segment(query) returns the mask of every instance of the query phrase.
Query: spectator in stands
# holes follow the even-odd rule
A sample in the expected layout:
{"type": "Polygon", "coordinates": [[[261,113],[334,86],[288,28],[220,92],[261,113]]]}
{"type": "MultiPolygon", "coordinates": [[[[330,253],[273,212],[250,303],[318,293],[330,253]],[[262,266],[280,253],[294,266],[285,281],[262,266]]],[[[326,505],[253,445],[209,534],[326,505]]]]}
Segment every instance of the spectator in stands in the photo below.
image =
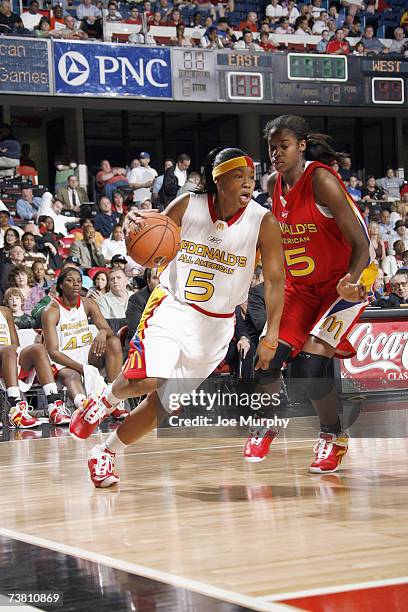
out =
{"type": "Polygon", "coordinates": [[[358,41],[355,46],[352,54],[358,56],[363,56],[367,55],[367,51],[366,50],[363,42],[362,41],[358,41]]]}
{"type": "Polygon", "coordinates": [[[284,15],[284,10],[283,6],[279,2],[279,0],[271,0],[270,4],[266,5],[265,14],[271,24],[277,24],[284,15]]]}
{"type": "Polygon", "coordinates": [[[143,210],[151,210],[152,208],[152,202],[150,198],[145,198],[142,202],[140,206],[140,209],[143,210]]]}
{"type": "Polygon", "coordinates": [[[160,282],[157,268],[147,268],[144,273],[145,286],[141,289],[129,297],[128,305],[125,314],[128,325],[127,342],[129,342],[133,338],[150,295],[154,289],[160,282]]]}
{"type": "Polygon", "coordinates": [[[335,29],[337,29],[341,27],[343,23],[343,18],[339,15],[336,4],[331,4],[328,12],[330,19],[334,21],[335,25],[335,29]]]}
{"type": "Polygon", "coordinates": [[[176,25],[176,36],[171,38],[170,39],[169,44],[173,46],[180,47],[192,47],[191,39],[185,36],[185,27],[184,23],[180,23],[176,25]]]}
{"type": "Polygon", "coordinates": [[[390,210],[386,209],[383,209],[380,214],[380,230],[382,238],[384,241],[388,242],[393,232],[394,228],[393,224],[391,223],[390,216],[390,210]]]}
{"type": "Polygon", "coordinates": [[[15,245],[20,243],[20,235],[15,228],[8,227],[4,233],[4,238],[3,247],[0,248],[0,264],[10,261],[10,249],[15,245]]]}
{"type": "Polygon", "coordinates": [[[169,15],[173,7],[171,3],[169,3],[169,0],[159,0],[158,4],[156,6],[156,10],[160,12],[161,16],[163,22],[167,21],[169,15]]]}
{"type": "Polygon", "coordinates": [[[188,174],[188,176],[187,180],[183,186],[179,189],[177,194],[178,196],[184,193],[191,192],[193,192],[198,186],[200,182],[201,178],[200,174],[194,171],[188,174]]]}
{"type": "Polygon", "coordinates": [[[77,167],[77,163],[74,159],[73,155],[71,154],[69,145],[66,143],[64,143],[61,151],[59,151],[55,157],[54,164],[56,171],[55,179],[55,183],[54,187],[56,192],[60,189],[66,187],[67,181],[69,176],[71,176],[77,167]]]}
{"type": "Polygon", "coordinates": [[[0,0],[0,34],[9,35],[19,35],[24,32],[24,26],[22,21],[19,15],[12,12],[11,7],[11,2],[8,0],[0,0]]]}
{"type": "Polygon", "coordinates": [[[14,323],[17,329],[29,329],[33,327],[33,319],[27,314],[23,311],[24,299],[23,295],[20,290],[16,288],[10,287],[5,292],[3,301],[4,305],[10,309],[13,317],[14,323]]]}
{"type": "Polygon", "coordinates": [[[168,14],[166,21],[165,21],[164,25],[169,26],[176,26],[179,24],[183,23],[181,16],[180,10],[177,8],[173,8],[168,14]]]}
{"type": "Polygon", "coordinates": [[[300,15],[300,13],[296,5],[295,0],[288,0],[287,5],[286,3],[286,8],[284,8],[284,16],[287,16],[289,20],[290,25],[292,26],[295,24],[296,20],[300,15]]]}
{"type": "Polygon", "coordinates": [[[239,25],[239,31],[248,30],[252,32],[255,33],[258,31],[258,20],[257,13],[253,11],[249,11],[251,12],[248,12],[247,17],[245,21],[241,21],[239,25]]]}
{"type": "Polygon", "coordinates": [[[81,22],[81,28],[89,37],[101,39],[103,35],[102,14],[101,10],[94,5],[91,0],[82,0],[81,4],[78,6],[76,11],[78,20],[81,22]]]}
{"type": "Polygon", "coordinates": [[[354,200],[359,201],[361,200],[361,191],[358,187],[358,178],[354,175],[350,175],[349,181],[349,184],[347,188],[348,193],[352,196],[354,200]]]}
{"type": "Polygon", "coordinates": [[[352,168],[352,164],[351,157],[349,156],[345,156],[342,160],[340,168],[340,176],[343,181],[347,184],[349,182],[351,175],[355,175],[357,179],[357,177],[355,173],[352,168]]]}
{"type": "Polygon", "coordinates": [[[91,225],[87,225],[83,227],[83,241],[74,241],[70,248],[70,255],[78,258],[81,267],[86,269],[96,267],[102,267],[106,265],[105,259],[102,253],[102,249],[96,245],[95,236],[95,228],[91,225]]]}
{"type": "MultiPolygon", "coordinates": [[[[0,247],[2,247],[4,243],[4,237],[5,233],[9,228],[13,227],[13,222],[12,222],[10,213],[7,208],[6,210],[0,210],[0,247]]],[[[19,232],[19,228],[15,228],[17,232],[19,232]]],[[[21,236],[22,234],[24,232],[21,232],[21,236]]]]}
{"type": "Polygon", "coordinates": [[[22,12],[21,19],[25,28],[31,32],[38,26],[42,16],[39,12],[40,7],[38,0],[31,0],[29,7],[29,12],[22,12]]]}
{"type": "Polygon", "coordinates": [[[362,35],[361,39],[364,45],[368,55],[377,54],[381,53],[384,47],[380,40],[374,36],[374,29],[372,25],[367,25],[364,30],[364,34],[362,35]]]}
{"type": "Polygon", "coordinates": [[[252,31],[245,29],[242,31],[243,35],[233,46],[234,49],[244,49],[252,51],[259,51],[260,47],[256,41],[254,40],[252,31]]]}
{"type": "Polygon", "coordinates": [[[134,32],[129,36],[129,42],[133,44],[152,46],[158,46],[154,37],[150,32],[150,24],[147,24],[146,31],[144,33],[141,29],[138,33],[134,32]]]}
{"type": "Polygon", "coordinates": [[[35,284],[42,288],[47,292],[53,283],[46,279],[46,269],[42,261],[35,261],[33,264],[31,269],[34,277],[35,284]]]}
{"type": "MultiPolygon", "coordinates": [[[[94,219],[80,219],[80,229],[76,229],[74,235],[74,242],[83,240],[83,230],[87,225],[94,227],[94,219]]],[[[103,243],[104,238],[100,232],[95,231],[95,243],[97,247],[101,247],[103,243]]]]}
{"type": "MultiPolygon", "coordinates": [[[[402,220],[403,221],[407,223],[408,222],[407,213],[407,208],[404,202],[397,202],[396,204],[395,211],[392,211],[390,217],[390,222],[394,224],[398,221],[402,220]]],[[[391,203],[391,207],[393,206],[391,203]]]]}
{"type": "Polygon", "coordinates": [[[375,251],[375,256],[378,263],[381,264],[386,255],[384,242],[381,236],[381,230],[379,224],[373,221],[368,224],[368,233],[373,247],[375,251]]]}
{"type": "Polygon", "coordinates": [[[397,308],[408,303],[408,272],[401,270],[393,274],[390,280],[391,293],[390,293],[389,297],[385,297],[379,300],[376,304],[383,308],[397,308]]]}
{"type": "Polygon", "coordinates": [[[113,192],[113,196],[112,209],[118,216],[121,221],[127,213],[128,209],[124,202],[124,197],[121,191],[117,190],[113,192]]]}
{"type": "Polygon", "coordinates": [[[400,268],[404,265],[403,256],[405,249],[405,243],[401,240],[395,241],[393,246],[394,254],[385,256],[385,259],[381,263],[382,268],[386,277],[386,280],[390,279],[397,271],[400,268]]]}
{"type": "Polygon", "coordinates": [[[312,0],[312,7],[311,11],[312,13],[312,17],[315,19],[319,17],[320,17],[321,13],[325,11],[325,10],[322,6],[322,0],[312,0]]]}
{"type": "Polygon", "coordinates": [[[400,189],[404,183],[404,179],[396,177],[393,168],[387,167],[385,176],[381,178],[376,181],[376,185],[383,190],[387,198],[398,200],[400,199],[400,189]]]}
{"type": "Polygon", "coordinates": [[[57,5],[53,7],[50,22],[51,26],[51,30],[57,30],[61,29],[64,25],[64,10],[62,6],[61,5],[57,5]]]}
{"type": "Polygon", "coordinates": [[[80,211],[81,204],[88,201],[88,196],[85,190],[79,186],[79,182],[76,175],[72,174],[68,178],[66,186],[57,190],[57,197],[63,204],[64,210],[70,210],[79,213],[80,211]]]}
{"type": "Polygon", "coordinates": [[[143,199],[151,196],[151,188],[155,179],[158,175],[156,170],[150,166],[150,154],[145,151],[140,153],[139,158],[141,166],[132,170],[129,176],[129,186],[134,190],[133,197],[133,201],[137,203],[141,203],[143,199]]]}
{"type": "Polygon", "coordinates": [[[341,0],[341,4],[346,8],[349,15],[354,16],[356,15],[358,11],[363,9],[364,5],[363,0],[341,0]]]}
{"type": "Polygon", "coordinates": [[[302,4],[300,7],[300,16],[304,17],[307,19],[309,27],[312,28],[314,21],[312,14],[312,5],[310,4],[302,4]]]}
{"type": "Polygon", "coordinates": [[[175,167],[170,167],[165,171],[163,183],[158,195],[157,204],[160,210],[163,210],[171,200],[175,198],[179,189],[184,185],[187,180],[187,172],[191,163],[191,157],[187,154],[181,154],[178,158],[175,167]]]}
{"type": "MultiPolygon", "coordinates": [[[[164,173],[156,177],[152,186],[151,195],[153,204],[156,205],[159,193],[162,187],[164,178],[164,173]]],[[[175,165],[174,159],[170,158],[166,158],[164,161],[164,172],[175,165]]]]}
{"type": "Polygon", "coordinates": [[[324,53],[326,52],[326,48],[329,41],[330,35],[329,30],[325,29],[325,31],[324,29],[321,36],[322,36],[321,40],[317,43],[316,50],[319,53],[324,53]]]}
{"type": "Polygon", "coordinates": [[[124,271],[118,268],[111,271],[109,277],[110,291],[96,299],[103,316],[107,319],[124,319],[126,316],[126,311],[129,299],[133,292],[127,289],[127,284],[128,280],[124,271]]]}
{"type": "Polygon", "coordinates": [[[278,27],[274,30],[274,33],[281,35],[289,34],[293,34],[293,29],[291,25],[287,16],[285,16],[280,19],[278,23],[278,27]]]}
{"type": "Polygon", "coordinates": [[[254,287],[259,284],[264,282],[263,271],[263,269],[261,265],[257,265],[254,272],[251,282],[250,287],[254,287]]]}
{"type": "Polygon", "coordinates": [[[64,17],[64,28],[58,30],[58,37],[68,40],[84,40],[88,38],[86,32],[81,29],[81,25],[72,15],[68,15],[64,17]]]}
{"type": "Polygon", "coordinates": [[[61,214],[63,209],[63,205],[61,201],[57,198],[52,201],[47,215],[53,219],[54,223],[54,229],[55,233],[65,236],[68,234],[67,225],[70,224],[74,224],[79,222],[79,218],[71,217],[67,217],[61,214]]]}
{"type": "Polygon", "coordinates": [[[328,29],[328,24],[329,18],[328,13],[324,11],[319,16],[314,19],[314,23],[312,29],[312,34],[315,35],[321,35],[324,30],[328,29]]]}
{"type": "Polygon", "coordinates": [[[330,40],[329,41],[326,48],[326,53],[330,54],[341,55],[348,55],[350,52],[350,46],[347,40],[345,39],[343,29],[340,28],[335,31],[335,38],[330,40]]]}
{"type": "Polygon", "coordinates": [[[406,224],[404,221],[400,220],[395,223],[394,230],[388,242],[388,254],[393,254],[394,250],[394,246],[395,242],[401,240],[404,244],[404,251],[408,250],[408,235],[406,229],[406,224]]]}
{"type": "Polygon", "coordinates": [[[105,270],[99,270],[94,274],[93,279],[93,286],[88,290],[87,297],[97,300],[101,296],[106,294],[110,290],[109,279],[109,273],[105,270]]]}
{"type": "Polygon", "coordinates": [[[30,152],[31,146],[27,143],[25,143],[21,145],[20,161],[20,166],[27,166],[32,168],[36,170],[36,164],[30,157],[30,152]]]}
{"type": "Polygon", "coordinates": [[[210,49],[220,49],[224,48],[224,45],[222,39],[218,34],[217,26],[210,26],[200,40],[200,47],[210,49]]]}
{"type": "Polygon", "coordinates": [[[295,30],[295,34],[299,36],[311,35],[312,33],[309,27],[307,18],[303,16],[300,16],[296,21],[294,25],[295,30]]]}
{"type": "Polygon", "coordinates": [[[51,30],[51,24],[50,19],[46,16],[42,16],[39,23],[35,28],[33,34],[38,38],[44,38],[57,37],[56,33],[51,30]]]}
{"type": "MultiPolygon", "coordinates": [[[[14,176],[15,168],[20,164],[20,153],[21,149],[20,144],[14,136],[11,126],[4,122],[0,127],[0,176],[14,176]]],[[[0,16],[1,18],[1,11],[0,16]]]]}
{"type": "Polygon", "coordinates": [[[95,226],[95,230],[100,232],[104,238],[108,238],[112,232],[115,225],[117,225],[119,217],[118,214],[112,211],[112,206],[111,202],[109,198],[105,196],[101,196],[99,200],[99,208],[100,212],[95,216],[94,222],[95,226]]]}
{"type": "Polygon", "coordinates": [[[118,10],[118,6],[117,3],[112,0],[108,3],[108,8],[106,16],[106,20],[109,22],[116,22],[123,21],[123,18],[121,14],[118,10]]]}
{"type": "Polygon", "coordinates": [[[141,165],[139,158],[135,157],[137,158],[132,159],[130,163],[129,168],[126,172],[126,179],[129,180],[129,176],[132,170],[137,167],[140,167],[141,165]]]}
{"type": "Polygon", "coordinates": [[[382,188],[377,185],[375,177],[372,175],[368,175],[365,188],[362,189],[362,201],[372,201],[385,200],[386,196],[382,188]]]}
{"type": "Polygon", "coordinates": [[[10,287],[15,287],[21,291],[24,299],[23,311],[28,314],[30,314],[35,305],[44,297],[45,291],[40,287],[36,286],[32,272],[30,268],[24,265],[16,265],[10,272],[8,278],[10,287]]]}
{"type": "Polygon", "coordinates": [[[42,198],[33,195],[33,190],[29,187],[25,187],[21,189],[21,197],[17,200],[16,205],[16,210],[17,214],[21,219],[28,220],[35,219],[37,215],[42,202],[42,198]]]}
{"type": "Polygon", "coordinates": [[[153,27],[162,26],[163,22],[162,17],[160,11],[156,11],[149,17],[147,22],[150,27],[155,26],[153,27]]]}
{"type": "Polygon", "coordinates": [[[390,53],[392,53],[401,54],[403,47],[407,40],[405,36],[403,28],[399,27],[397,27],[394,31],[394,38],[391,43],[390,49],[390,53]]]}
{"type": "MultiPolygon", "coordinates": [[[[384,295],[385,291],[384,273],[381,267],[379,267],[377,271],[377,277],[375,280],[373,284],[373,290],[374,296],[376,301],[380,300],[384,295]]],[[[376,305],[378,304],[373,304],[376,305]]]]}
{"type": "MultiPolygon", "coordinates": [[[[137,5],[131,5],[130,7],[130,11],[129,15],[124,21],[124,23],[129,24],[140,24],[142,23],[142,19],[138,9],[137,5]]],[[[153,24],[156,25],[160,25],[158,24],[153,24]]]]}
{"type": "Polygon", "coordinates": [[[108,160],[101,160],[100,169],[96,175],[96,185],[100,192],[111,200],[114,191],[122,186],[128,186],[128,182],[126,178],[126,172],[124,168],[120,167],[112,167],[108,160]]]}
{"type": "MultiPolygon", "coordinates": [[[[261,32],[259,36],[259,40],[258,49],[254,49],[257,50],[262,50],[266,52],[275,52],[277,49],[279,45],[278,45],[271,40],[269,40],[269,34],[266,32],[261,32]]],[[[289,26],[289,22],[287,22],[288,24],[289,26]]]]}
{"type": "Polygon", "coordinates": [[[24,263],[26,266],[31,268],[34,262],[37,261],[41,262],[45,265],[47,257],[43,253],[39,252],[36,243],[34,235],[29,232],[25,232],[22,237],[21,243],[24,250],[24,263]]]}
{"type": "Polygon", "coordinates": [[[114,228],[110,237],[105,239],[102,245],[102,253],[104,256],[106,263],[110,263],[112,257],[116,254],[120,254],[124,256],[127,254],[126,247],[123,230],[122,226],[118,224],[114,228]]]}

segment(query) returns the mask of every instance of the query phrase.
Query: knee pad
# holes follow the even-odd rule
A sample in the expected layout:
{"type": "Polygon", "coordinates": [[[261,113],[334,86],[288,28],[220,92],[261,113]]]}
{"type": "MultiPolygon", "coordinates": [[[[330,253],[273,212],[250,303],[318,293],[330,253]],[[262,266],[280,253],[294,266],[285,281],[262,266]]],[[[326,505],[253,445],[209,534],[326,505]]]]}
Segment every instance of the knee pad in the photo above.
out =
{"type": "MultiPolygon", "coordinates": [[[[291,347],[284,344],[279,343],[275,353],[275,355],[271,361],[267,370],[260,370],[262,369],[255,370],[255,380],[257,384],[262,385],[267,385],[272,383],[276,381],[280,377],[283,364],[288,358],[291,352],[291,347]]],[[[255,359],[255,365],[257,360],[257,356],[255,359]]]]}
{"type": "Polygon", "coordinates": [[[305,352],[300,352],[295,359],[295,364],[293,376],[300,379],[300,382],[306,391],[311,400],[319,400],[327,396],[332,389],[334,385],[333,377],[329,371],[329,367],[332,361],[332,358],[317,355],[305,352]]]}

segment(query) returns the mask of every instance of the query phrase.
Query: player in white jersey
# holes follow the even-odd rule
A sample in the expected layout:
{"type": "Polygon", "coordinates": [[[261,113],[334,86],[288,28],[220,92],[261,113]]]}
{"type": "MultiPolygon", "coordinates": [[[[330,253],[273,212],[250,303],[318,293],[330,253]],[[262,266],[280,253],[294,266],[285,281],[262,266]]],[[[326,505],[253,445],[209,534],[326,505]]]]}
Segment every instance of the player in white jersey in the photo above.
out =
{"type": "MultiPolygon", "coordinates": [[[[181,228],[181,244],[179,252],[160,277],[160,285],[152,293],[130,347],[129,355],[121,374],[101,398],[90,398],[81,410],[75,411],[70,427],[71,434],[82,439],[88,437],[97,425],[122,399],[148,394],[117,431],[106,443],[93,449],[88,464],[94,487],[107,487],[118,482],[113,463],[115,454],[156,427],[158,411],[171,411],[168,401],[170,387],[173,391],[182,383],[182,391],[191,392],[212,373],[225,355],[234,331],[234,307],[246,300],[255,265],[256,251],[260,247],[265,279],[265,297],[268,325],[267,334],[258,349],[258,367],[267,367],[275,352],[283,301],[284,269],[279,226],[273,216],[252,199],[255,184],[253,160],[239,149],[217,149],[208,155],[199,194],[184,194],[175,199],[164,212],[181,228]]],[[[144,224],[142,214],[130,213],[127,222],[136,229],[144,224]]]]}
{"type": "Polygon", "coordinates": [[[48,356],[43,345],[39,343],[24,348],[20,347],[17,333],[11,312],[7,307],[0,307],[0,387],[6,390],[7,399],[10,407],[8,415],[8,425],[12,428],[27,429],[42,424],[39,420],[29,414],[27,402],[21,398],[21,392],[26,392],[30,389],[36,374],[47,398],[49,419],[52,424],[61,425],[69,423],[70,418],[67,414],[62,398],[58,393],[51,366],[48,356]]]}
{"type": "MultiPolygon", "coordinates": [[[[109,382],[115,379],[122,367],[122,350],[120,341],[103,317],[95,300],[79,297],[82,286],[82,276],[79,270],[72,268],[66,268],[59,276],[57,280],[57,292],[60,296],[52,300],[43,312],[42,319],[44,340],[55,370],[57,380],[67,388],[68,394],[77,409],[86,398],[82,380],[85,365],[92,365],[100,369],[106,367],[107,378],[109,382]],[[93,338],[88,319],[99,329],[98,334],[93,338]]],[[[114,418],[123,418],[127,415],[126,411],[118,407],[113,413],[114,418]]]]}

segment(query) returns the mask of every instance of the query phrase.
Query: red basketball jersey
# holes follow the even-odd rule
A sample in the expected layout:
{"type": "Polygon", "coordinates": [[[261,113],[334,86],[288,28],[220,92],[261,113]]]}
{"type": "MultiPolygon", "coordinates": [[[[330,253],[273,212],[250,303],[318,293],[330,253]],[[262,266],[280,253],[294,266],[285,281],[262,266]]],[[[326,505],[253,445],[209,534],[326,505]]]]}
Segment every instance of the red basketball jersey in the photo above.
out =
{"type": "Polygon", "coordinates": [[[345,206],[351,206],[361,226],[361,230],[369,243],[368,235],[362,218],[353,200],[346,190],[345,186],[330,167],[319,162],[306,162],[305,171],[285,196],[282,191],[282,176],[278,173],[273,195],[273,206],[272,211],[280,224],[282,235],[282,242],[284,251],[287,282],[309,285],[338,281],[348,270],[351,252],[351,248],[329,210],[316,204],[313,191],[312,174],[316,168],[324,168],[331,172],[338,180],[345,194],[345,206]]]}

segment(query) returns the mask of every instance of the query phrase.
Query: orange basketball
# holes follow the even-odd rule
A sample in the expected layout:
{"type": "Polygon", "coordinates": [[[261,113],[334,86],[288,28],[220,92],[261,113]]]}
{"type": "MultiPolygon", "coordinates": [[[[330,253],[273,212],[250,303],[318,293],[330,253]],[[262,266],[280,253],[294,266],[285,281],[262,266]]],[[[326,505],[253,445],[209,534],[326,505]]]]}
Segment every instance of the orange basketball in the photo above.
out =
{"type": "Polygon", "coordinates": [[[133,231],[127,232],[126,241],[127,252],[134,261],[143,266],[148,268],[161,266],[165,265],[175,257],[180,245],[180,233],[176,224],[168,217],[157,212],[147,211],[142,215],[147,224],[143,229],[137,232],[133,231]]]}

